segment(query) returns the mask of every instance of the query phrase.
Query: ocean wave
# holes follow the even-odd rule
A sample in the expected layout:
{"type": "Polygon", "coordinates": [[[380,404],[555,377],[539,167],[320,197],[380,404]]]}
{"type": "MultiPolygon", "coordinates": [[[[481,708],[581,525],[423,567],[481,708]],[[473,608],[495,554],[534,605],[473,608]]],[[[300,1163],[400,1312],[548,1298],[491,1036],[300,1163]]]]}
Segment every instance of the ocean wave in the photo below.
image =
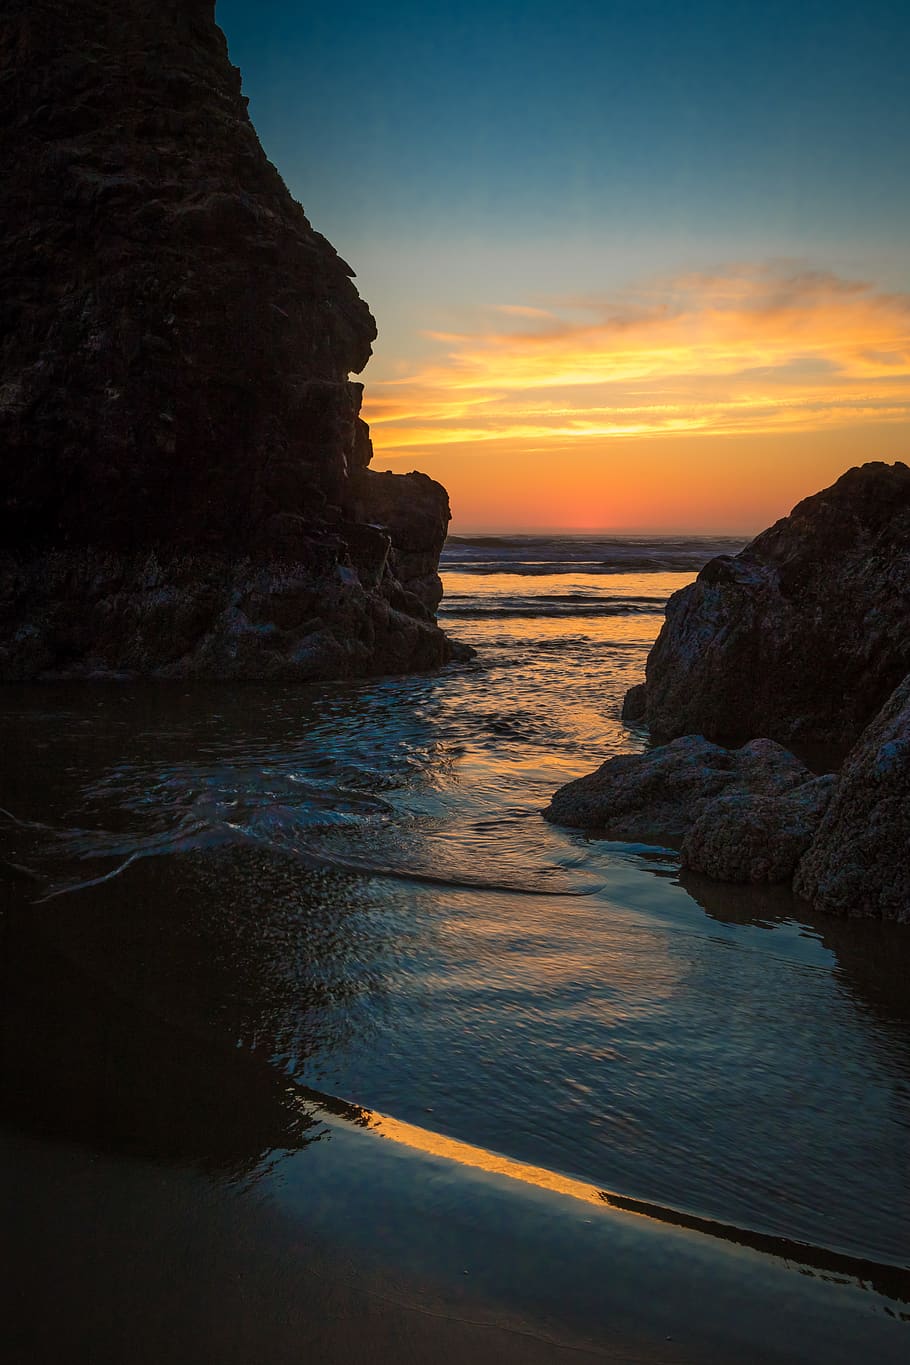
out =
{"type": "Polygon", "coordinates": [[[744,537],[679,537],[597,538],[510,536],[449,536],[442,554],[441,569],[481,574],[512,573],[530,576],[583,572],[597,574],[660,572],[698,572],[712,557],[736,554],[745,545],[744,537]]]}
{"type": "Polygon", "coordinates": [[[660,614],[664,606],[664,598],[653,603],[642,601],[595,599],[575,601],[549,597],[538,598],[491,601],[444,599],[439,610],[440,617],[473,619],[532,618],[585,618],[660,614]]]}
{"type": "Polygon", "coordinates": [[[549,593],[543,594],[519,593],[482,596],[475,592],[468,593],[448,592],[444,601],[465,604],[479,603],[492,606],[499,604],[544,604],[614,607],[637,607],[660,610],[665,606],[667,600],[665,595],[629,594],[618,596],[609,596],[599,592],[587,593],[580,590],[566,593],[549,593]]]}
{"type": "Polygon", "coordinates": [[[543,867],[528,876],[485,876],[458,869],[401,863],[387,857],[381,843],[361,855],[351,844],[338,846],[339,829],[332,806],[343,806],[360,826],[390,811],[383,801],[338,789],[333,800],[324,788],[294,805],[272,799],[267,792],[250,791],[244,796],[187,789],[181,799],[154,813],[150,828],[129,831],[58,826],[22,818],[0,807],[0,867],[17,880],[31,883],[35,906],[114,881],[140,860],[189,853],[211,852],[229,847],[256,847],[295,861],[304,869],[465,890],[533,896],[577,897],[596,894],[600,884],[568,885],[557,867],[543,867]],[[16,835],[16,857],[5,857],[5,832],[16,835]],[[31,845],[23,851],[23,839],[31,845]]]}

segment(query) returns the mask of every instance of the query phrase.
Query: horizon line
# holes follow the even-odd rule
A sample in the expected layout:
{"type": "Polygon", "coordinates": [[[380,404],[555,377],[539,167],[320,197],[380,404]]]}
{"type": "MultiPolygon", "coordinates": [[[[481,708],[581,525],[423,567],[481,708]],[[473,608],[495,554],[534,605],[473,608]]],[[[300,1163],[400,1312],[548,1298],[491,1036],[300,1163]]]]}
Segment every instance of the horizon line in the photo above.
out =
{"type": "Polygon", "coordinates": [[[701,530],[645,527],[621,528],[602,527],[580,528],[569,528],[554,526],[526,526],[490,528],[480,527],[464,528],[460,526],[450,525],[447,535],[472,536],[543,535],[559,535],[567,537],[606,536],[617,538],[646,535],[654,537],[667,536],[698,538],[718,538],[737,539],[745,537],[752,539],[762,530],[701,530]]]}

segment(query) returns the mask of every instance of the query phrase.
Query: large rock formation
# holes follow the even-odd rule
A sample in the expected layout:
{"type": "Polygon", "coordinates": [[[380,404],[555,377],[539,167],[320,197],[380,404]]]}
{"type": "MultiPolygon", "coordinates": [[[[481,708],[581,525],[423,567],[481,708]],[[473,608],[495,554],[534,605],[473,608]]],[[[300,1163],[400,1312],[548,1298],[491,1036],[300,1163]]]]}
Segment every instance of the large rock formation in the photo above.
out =
{"type": "Polygon", "coordinates": [[[633,689],[626,700],[625,718],[646,721],[655,736],[669,738],[695,732],[723,742],[768,735],[782,742],[821,742],[848,748],[910,668],[910,469],[904,464],[871,463],[848,471],[831,487],[799,503],[792,513],[761,534],[735,558],[723,556],[710,561],[692,584],[669,599],[664,625],[647,661],[646,683],[633,689]]]}
{"type": "Polygon", "coordinates": [[[910,471],[901,463],[856,467],[754,540],[738,557],[711,560],[694,583],[670,599],[664,626],[648,658],[646,682],[630,690],[624,712],[628,719],[645,719],[657,737],[686,734],[643,754],[610,759],[596,772],[558,790],[546,815],[554,821],[594,829],[609,838],[668,844],[680,849],[682,866],[723,882],[790,882],[797,894],[829,913],[910,920],[910,471]],[[852,748],[840,774],[814,778],[793,756],[765,737],[736,750],[720,748],[703,735],[725,740],[755,733],[852,748]]]}
{"type": "Polygon", "coordinates": [[[599,769],[558,789],[544,815],[551,822],[590,830],[614,840],[679,847],[691,828],[712,809],[718,799],[777,800],[812,780],[812,774],[798,759],[772,740],[756,740],[737,750],[728,750],[697,736],[688,736],[640,754],[621,755],[607,760],[599,769]]]}
{"type": "Polygon", "coordinates": [[[210,0],[3,0],[0,4],[0,178],[3,184],[0,274],[0,679],[114,673],[314,678],[432,666],[447,658],[450,646],[434,621],[440,590],[436,567],[449,515],[445,490],[422,476],[374,475],[368,430],[359,417],[361,386],[349,381],[370,356],[376,325],[351,282],[351,271],[309,222],[260,148],[210,0]]]}
{"type": "Polygon", "coordinates": [[[793,890],[823,910],[844,915],[867,916],[910,922],[910,676],[907,677],[864,733],[844,764],[837,789],[814,841],[798,867],[793,890]]]}

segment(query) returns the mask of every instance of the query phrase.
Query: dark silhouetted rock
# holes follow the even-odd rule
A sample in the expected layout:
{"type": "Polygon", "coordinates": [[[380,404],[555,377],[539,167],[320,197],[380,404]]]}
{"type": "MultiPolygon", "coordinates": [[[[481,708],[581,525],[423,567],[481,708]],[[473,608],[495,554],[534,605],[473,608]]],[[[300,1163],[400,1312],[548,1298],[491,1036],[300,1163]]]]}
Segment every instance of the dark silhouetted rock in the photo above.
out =
{"type": "Polygon", "coordinates": [[[450,513],[444,488],[419,475],[373,475],[369,432],[359,416],[362,386],[349,380],[369,359],[376,325],[351,281],[351,271],[306,217],[261,149],[210,0],[7,0],[0,10],[0,176],[3,186],[0,324],[0,678],[120,673],[307,678],[425,667],[445,661],[451,650],[433,618],[439,594],[436,566],[450,513]]]}
{"type": "Polygon", "coordinates": [[[388,533],[391,542],[390,553],[392,570],[405,591],[418,599],[429,616],[434,615],[442,596],[442,585],[438,574],[439,548],[445,538],[449,516],[447,503],[439,498],[439,485],[425,475],[418,473],[399,475],[362,469],[351,480],[351,501],[357,520],[380,526],[388,533]]]}
{"type": "Polygon", "coordinates": [[[722,795],[708,804],[686,835],[681,848],[683,865],[716,880],[740,883],[781,883],[790,881],[802,856],[806,852],[828,806],[837,780],[833,773],[803,783],[789,790],[769,796],[747,791],[737,791],[722,795]]]}
{"type": "Polygon", "coordinates": [[[697,733],[727,742],[764,734],[786,743],[815,741],[849,748],[910,668],[910,469],[904,464],[871,463],[848,471],[831,487],[807,499],[733,558],[720,556],[707,564],[695,582],[669,599],[665,623],[647,661],[645,692],[633,688],[625,714],[627,719],[644,719],[658,738],[697,733]]]}
{"type": "Polygon", "coordinates": [[[813,843],[799,865],[794,882],[794,891],[821,909],[841,915],[872,916],[910,923],[910,676],[896,690],[874,722],[865,731],[844,764],[836,792],[813,843]]]}
{"type": "Polygon", "coordinates": [[[618,756],[607,760],[597,771],[561,787],[543,815],[554,823],[591,830],[613,840],[679,846],[689,830],[719,796],[773,800],[811,780],[812,775],[802,763],[774,741],[758,739],[737,750],[727,750],[699,736],[687,736],[644,753],[618,756]]]}
{"type": "Polygon", "coordinates": [[[645,682],[634,685],[628,690],[624,699],[622,710],[622,720],[631,723],[637,723],[645,720],[647,711],[647,688],[645,682]]]}

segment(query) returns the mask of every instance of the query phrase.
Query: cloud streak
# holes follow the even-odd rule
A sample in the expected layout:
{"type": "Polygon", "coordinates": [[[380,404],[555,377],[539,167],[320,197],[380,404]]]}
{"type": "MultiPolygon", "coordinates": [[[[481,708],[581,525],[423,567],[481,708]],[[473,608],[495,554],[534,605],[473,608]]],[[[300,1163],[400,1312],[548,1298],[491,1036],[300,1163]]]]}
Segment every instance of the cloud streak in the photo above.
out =
{"type": "Polygon", "coordinates": [[[910,415],[910,294],[878,292],[872,285],[814,270],[745,264],[714,274],[693,274],[662,280],[616,296],[561,299],[543,307],[507,303],[486,312],[488,323],[474,331],[426,333],[436,356],[409,377],[370,383],[364,415],[371,424],[377,451],[386,456],[444,445],[523,440],[546,443],[638,436],[786,432],[907,420],[910,415]]]}

